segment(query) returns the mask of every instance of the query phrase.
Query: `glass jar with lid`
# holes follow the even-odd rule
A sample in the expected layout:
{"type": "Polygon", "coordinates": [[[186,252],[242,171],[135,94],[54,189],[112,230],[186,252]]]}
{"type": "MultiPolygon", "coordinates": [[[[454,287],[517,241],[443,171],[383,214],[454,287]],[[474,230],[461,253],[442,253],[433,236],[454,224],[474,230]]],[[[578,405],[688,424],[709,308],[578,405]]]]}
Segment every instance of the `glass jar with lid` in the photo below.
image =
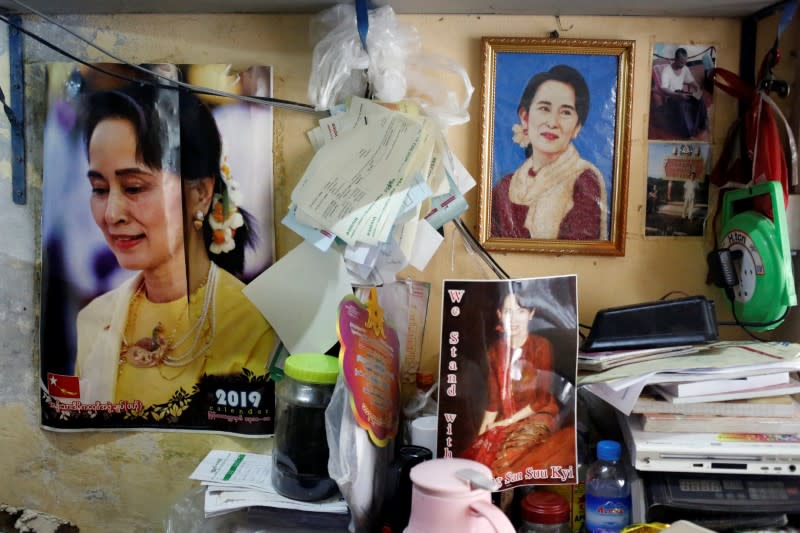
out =
{"type": "Polygon", "coordinates": [[[560,494],[543,490],[534,490],[525,495],[520,504],[520,515],[522,522],[517,533],[570,533],[570,506],[568,501],[560,494]]]}
{"type": "Polygon", "coordinates": [[[334,494],[337,489],[336,483],[329,477],[327,468],[329,455],[325,425],[325,410],[331,399],[339,370],[338,358],[318,353],[302,353],[289,356],[284,363],[284,376],[276,385],[276,402],[272,478],[274,487],[279,494],[296,500],[313,501],[324,499],[334,494]]]}

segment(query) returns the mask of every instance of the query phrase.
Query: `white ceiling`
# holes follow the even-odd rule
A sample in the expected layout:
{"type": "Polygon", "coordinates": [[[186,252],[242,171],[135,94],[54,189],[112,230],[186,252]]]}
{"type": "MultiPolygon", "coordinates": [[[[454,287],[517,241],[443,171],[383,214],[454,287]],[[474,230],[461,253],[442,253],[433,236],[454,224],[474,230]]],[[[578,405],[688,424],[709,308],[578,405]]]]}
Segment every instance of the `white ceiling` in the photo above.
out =
{"type": "MultiPolygon", "coordinates": [[[[727,17],[745,17],[776,3],[769,0],[494,0],[374,0],[371,5],[391,5],[396,13],[442,14],[484,14],[613,16],[617,15],[640,16],[727,17]]],[[[335,4],[352,0],[22,0],[28,5],[47,14],[175,13],[311,13],[320,11],[335,4]]],[[[10,13],[25,13],[24,9],[11,0],[0,0],[0,10],[10,13]]]]}

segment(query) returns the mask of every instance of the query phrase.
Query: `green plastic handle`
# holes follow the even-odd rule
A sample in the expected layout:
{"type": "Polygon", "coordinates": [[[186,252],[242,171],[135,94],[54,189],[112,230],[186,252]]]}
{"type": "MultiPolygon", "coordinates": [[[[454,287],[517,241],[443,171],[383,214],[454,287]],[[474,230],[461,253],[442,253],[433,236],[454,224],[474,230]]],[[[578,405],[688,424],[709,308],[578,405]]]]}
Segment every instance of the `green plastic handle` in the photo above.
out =
{"type": "Polygon", "coordinates": [[[723,198],[722,218],[723,226],[733,217],[733,204],[738,201],[763,195],[770,195],[773,215],[772,220],[776,230],[778,247],[783,261],[783,270],[787,279],[784,287],[787,304],[791,306],[797,305],[797,299],[792,268],[786,214],[784,206],[784,200],[783,191],[780,183],[776,181],[769,181],[744,188],[726,192],[723,198]]]}

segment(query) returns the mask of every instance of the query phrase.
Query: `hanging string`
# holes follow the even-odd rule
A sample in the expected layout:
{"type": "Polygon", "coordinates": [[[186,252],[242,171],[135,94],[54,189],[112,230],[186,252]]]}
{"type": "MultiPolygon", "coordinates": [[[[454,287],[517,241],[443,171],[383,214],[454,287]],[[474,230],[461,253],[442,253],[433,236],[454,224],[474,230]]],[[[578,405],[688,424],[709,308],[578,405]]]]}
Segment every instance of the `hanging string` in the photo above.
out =
{"type": "MultiPolygon", "coordinates": [[[[174,90],[181,88],[199,94],[217,96],[315,114],[329,115],[329,111],[319,111],[310,105],[276,98],[239,95],[178,81],[119,57],[77,33],[50,17],[19,0],[11,0],[11,2],[42,18],[107,56],[121,63],[155,78],[164,79],[166,83],[143,79],[132,78],[109,70],[83,60],[21,26],[10,21],[7,17],[0,15],[0,20],[56,52],[76,62],[101,73],[127,82],[152,85],[161,88],[174,90]]],[[[509,275],[480,244],[466,227],[460,218],[456,218],[453,222],[466,243],[490,268],[500,279],[510,279],[509,275]]],[[[368,12],[366,0],[358,0],[356,6],[359,12],[358,30],[363,45],[366,51],[366,38],[368,30],[368,12]]],[[[561,26],[559,17],[555,17],[560,28],[561,26]]]]}
{"type": "Polygon", "coordinates": [[[6,100],[5,95],[1,86],[0,89],[0,102],[2,105],[4,112],[8,119],[10,124],[15,124],[16,120],[13,109],[9,106],[6,100]]]}
{"type": "MultiPolygon", "coordinates": [[[[710,46],[705,49],[697,53],[687,57],[688,60],[704,56],[707,52],[711,51],[716,52],[716,48],[714,46],[710,46]]],[[[674,57],[669,57],[663,56],[659,54],[653,53],[653,56],[657,58],[666,60],[670,60],[670,61],[674,59],[674,57]]]]}
{"type": "Polygon", "coordinates": [[[230,98],[238,100],[319,115],[328,115],[328,111],[318,111],[311,105],[269,97],[239,95],[206,87],[198,86],[175,80],[169,77],[126,60],[99,46],[39,11],[18,0],[10,0],[15,4],[35,14],[111,58],[134,69],[142,72],[155,79],[163,79],[167,83],[160,83],[156,81],[131,78],[108,70],[83,60],[19,25],[0,15],[0,20],[49,48],[91,69],[116,78],[133,83],[153,85],[160,88],[176,90],[176,86],[195,93],[200,94],[230,98]]]}

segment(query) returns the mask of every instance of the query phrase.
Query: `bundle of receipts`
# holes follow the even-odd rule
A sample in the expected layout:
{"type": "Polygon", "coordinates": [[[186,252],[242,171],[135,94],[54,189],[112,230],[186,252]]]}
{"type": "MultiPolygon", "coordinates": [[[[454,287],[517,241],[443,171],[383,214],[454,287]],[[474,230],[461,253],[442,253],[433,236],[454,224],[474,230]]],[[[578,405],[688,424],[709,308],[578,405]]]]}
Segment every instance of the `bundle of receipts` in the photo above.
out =
{"type": "Polygon", "coordinates": [[[272,461],[271,455],[267,455],[218,450],[211,450],[190,476],[190,479],[199,480],[206,486],[204,505],[204,513],[206,518],[252,507],[263,507],[306,512],[342,514],[348,514],[347,504],[338,493],[327,500],[314,502],[306,502],[287,498],[278,494],[273,486],[271,477],[272,461]]]}
{"type": "Polygon", "coordinates": [[[449,149],[442,133],[431,119],[419,114],[413,103],[383,104],[353,96],[349,105],[336,108],[307,134],[316,152],[291,195],[291,206],[282,223],[324,252],[337,242],[343,247],[343,256],[353,285],[377,285],[393,280],[397,273],[408,265],[423,270],[443,239],[437,230],[463,213],[468,207],[463,195],[475,185],[475,181],[449,149]]]}

